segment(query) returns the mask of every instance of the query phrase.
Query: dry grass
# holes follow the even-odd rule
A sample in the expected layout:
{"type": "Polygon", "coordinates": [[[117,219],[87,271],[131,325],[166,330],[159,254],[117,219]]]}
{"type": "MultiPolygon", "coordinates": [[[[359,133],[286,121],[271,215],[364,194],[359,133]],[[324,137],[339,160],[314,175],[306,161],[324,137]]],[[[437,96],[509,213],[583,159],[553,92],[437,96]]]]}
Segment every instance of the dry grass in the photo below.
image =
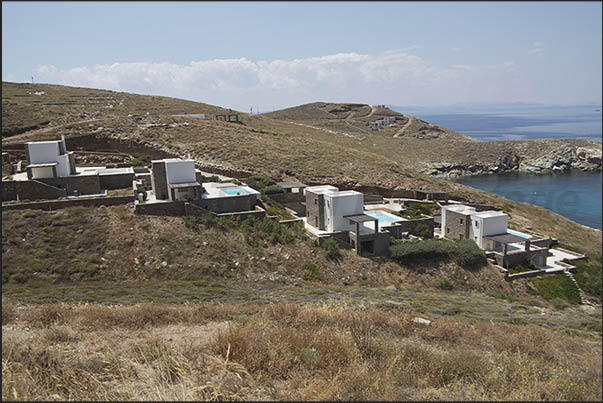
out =
{"type": "Polygon", "coordinates": [[[602,400],[601,342],[569,336],[544,328],[483,322],[475,323],[440,319],[427,326],[413,323],[410,316],[388,313],[372,309],[359,310],[342,307],[283,304],[264,306],[209,305],[160,306],[143,304],[125,307],[87,305],[25,306],[19,319],[2,328],[2,396],[4,400],[273,400],[580,400],[602,400]],[[55,321],[40,322],[41,315],[51,312],[55,321]]]}

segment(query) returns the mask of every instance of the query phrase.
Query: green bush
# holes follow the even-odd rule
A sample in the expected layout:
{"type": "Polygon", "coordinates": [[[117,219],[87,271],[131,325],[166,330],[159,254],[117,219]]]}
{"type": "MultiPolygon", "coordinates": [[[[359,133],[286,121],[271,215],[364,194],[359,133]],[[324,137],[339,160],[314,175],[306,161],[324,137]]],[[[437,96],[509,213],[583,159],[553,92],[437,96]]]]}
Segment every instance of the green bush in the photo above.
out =
{"type": "Polygon", "coordinates": [[[145,155],[146,156],[140,156],[136,158],[135,158],[131,161],[131,165],[134,166],[142,166],[146,167],[151,166],[151,159],[150,157],[145,155]]]}
{"type": "Polygon", "coordinates": [[[321,246],[326,252],[327,258],[331,260],[338,260],[341,256],[341,255],[337,242],[334,238],[329,238],[323,242],[321,246]]]}
{"type": "Polygon", "coordinates": [[[259,191],[262,191],[263,189],[276,184],[276,182],[271,178],[265,176],[259,175],[255,175],[251,177],[255,183],[252,187],[259,191]]]}
{"type": "Polygon", "coordinates": [[[247,243],[253,246],[258,246],[260,241],[268,241],[274,244],[290,244],[295,243],[296,239],[303,238],[303,228],[298,222],[294,225],[290,226],[280,224],[278,221],[268,218],[258,219],[254,217],[249,217],[242,221],[239,226],[242,232],[244,233],[247,243]]]}
{"type": "Polygon", "coordinates": [[[242,185],[242,183],[237,179],[233,179],[232,182],[233,184],[238,185],[242,185]]]}
{"type": "Polygon", "coordinates": [[[454,250],[454,244],[448,241],[431,239],[425,240],[400,242],[390,247],[390,256],[399,263],[421,259],[436,258],[448,257],[454,250]]]}
{"type": "Polygon", "coordinates": [[[455,242],[455,248],[454,255],[456,263],[465,268],[473,268],[480,267],[486,264],[487,260],[485,254],[479,247],[476,243],[470,240],[461,240],[455,242]]]}
{"type": "Polygon", "coordinates": [[[203,225],[207,227],[214,227],[219,229],[223,231],[227,231],[235,227],[236,225],[232,219],[224,217],[218,217],[210,213],[206,213],[200,216],[183,216],[182,218],[184,223],[186,227],[195,231],[199,231],[199,225],[203,225]]]}
{"type": "Polygon", "coordinates": [[[417,235],[423,238],[432,238],[433,236],[433,232],[430,227],[426,224],[421,223],[416,226],[415,231],[417,235]]]}
{"type": "Polygon", "coordinates": [[[440,278],[437,282],[436,284],[437,288],[441,289],[442,290],[452,290],[453,286],[451,282],[448,279],[444,278],[440,278]]]}
{"type": "Polygon", "coordinates": [[[263,190],[264,193],[268,195],[273,194],[275,194],[284,193],[284,189],[278,185],[275,184],[265,187],[263,190]]]}
{"type": "Polygon", "coordinates": [[[310,281],[319,280],[321,276],[320,277],[320,273],[318,269],[315,265],[311,263],[307,263],[304,267],[305,271],[303,278],[306,281],[310,281]]]}

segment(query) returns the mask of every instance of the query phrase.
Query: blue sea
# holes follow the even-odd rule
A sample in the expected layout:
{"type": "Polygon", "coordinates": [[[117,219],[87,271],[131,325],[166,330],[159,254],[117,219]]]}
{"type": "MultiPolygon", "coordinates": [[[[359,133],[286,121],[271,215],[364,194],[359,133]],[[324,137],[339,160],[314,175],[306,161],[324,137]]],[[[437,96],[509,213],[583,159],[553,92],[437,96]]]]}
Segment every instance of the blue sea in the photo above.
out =
{"type": "MultiPolygon", "coordinates": [[[[390,107],[393,109],[460,132],[481,141],[514,140],[545,138],[576,138],[602,142],[602,107],[597,104],[562,106],[527,104],[498,104],[496,105],[458,105],[446,107],[390,107]]],[[[547,208],[576,222],[598,229],[602,229],[602,172],[573,172],[564,173],[535,174],[508,173],[496,175],[485,175],[457,178],[458,182],[506,197],[512,200],[531,203],[547,208]]]]}

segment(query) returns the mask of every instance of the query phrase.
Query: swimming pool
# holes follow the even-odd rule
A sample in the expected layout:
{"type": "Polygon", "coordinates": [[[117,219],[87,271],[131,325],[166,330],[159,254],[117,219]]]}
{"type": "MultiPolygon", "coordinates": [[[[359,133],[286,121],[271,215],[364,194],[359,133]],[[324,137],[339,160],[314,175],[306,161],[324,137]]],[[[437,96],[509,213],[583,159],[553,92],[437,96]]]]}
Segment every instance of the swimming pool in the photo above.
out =
{"type": "Polygon", "coordinates": [[[387,224],[389,223],[403,221],[403,219],[392,214],[390,214],[380,210],[374,210],[372,211],[365,211],[364,215],[365,214],[378,219],[379,221],[379,225],[387,224]]]}
{"type": "Polygon", "coordinates": [[[252,194],[248,190],[243,187],[239,186],[235,186],[231,187],[228,187],[220,188],[221,192],[222,191],[229,196],[252,194]]]}
{"type": "Polygon", "coordinates": [[[529,239],[533,237],[530,235],[519,232],[509,229],[507,229],[507,233],[510,234],[521,237],[527,239],[529,239]]]}

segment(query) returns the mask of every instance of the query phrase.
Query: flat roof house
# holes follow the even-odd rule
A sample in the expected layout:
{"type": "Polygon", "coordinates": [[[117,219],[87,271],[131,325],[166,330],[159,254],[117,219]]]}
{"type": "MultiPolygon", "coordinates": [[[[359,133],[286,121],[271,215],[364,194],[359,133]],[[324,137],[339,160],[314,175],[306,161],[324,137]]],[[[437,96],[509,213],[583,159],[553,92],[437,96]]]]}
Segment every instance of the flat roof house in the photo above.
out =
{"type": "Polygon", "coordinates": [[[152,170],[151,179],[153,192],[156,199],[161,200],[179,201],[200,199],[203,192],[201,184],[197,180],[195,165],[193,159],[189,159],[169,158],[171,159],[155,160],[152,161],[152,170]]]}
{"type": "Polygon", "coordinates": [[[60,140],[31,142],[26,143],[26,154],[29,165],[26,166],[26,170],[28,179],[39,179],[63,177],[76,174],[75,157],[73,152],[67,152],[64,137],[60,140]]]}
{"type": "Polygon", "coordinates": [[[548,247],[542,247],[531,245],[532,241],[537,241],[537,237],[508,229],[508,215],[500,211],[489,210],[479,212],[476,208],[464,205],[448,205],[442,207],[441,224],[441,236],[451,239],[471,239],[483,250],[495,253],[497,262],[504,267],[530,259],[536,264],[542,266],[546,264],[546,258],[548,251],[548,247]]]}
{"type": "Polygon", "coordinates": [[[3,181],[2,200],[27,200],[54,199],[68,196],[91,195],[99,195],[108,189],[116,189],[131,187],[134,174],[132,167],[118,168],[96,167],[76,167],[74,153],[67,151],[64,136],[60,140],[29,142],[25,144],[25,151],[28,164],[25,168],[26,172],[15,173],[10,180],[3,181]]]}
{"type": "Polygon", "coordinates": [[[364,213],[364,194],[353,190],[341,191],[332,185],[324,185],[304,188],[306,203],[306,228],[310,234],[320,237],[338,234],[340,239],[352,245],[359,255],[375,255],[383,253],[389,248],[389,232],[379,232],[379,219],[364,213]],[[372,228],[365,224],[372,223],[372,228]]]}

